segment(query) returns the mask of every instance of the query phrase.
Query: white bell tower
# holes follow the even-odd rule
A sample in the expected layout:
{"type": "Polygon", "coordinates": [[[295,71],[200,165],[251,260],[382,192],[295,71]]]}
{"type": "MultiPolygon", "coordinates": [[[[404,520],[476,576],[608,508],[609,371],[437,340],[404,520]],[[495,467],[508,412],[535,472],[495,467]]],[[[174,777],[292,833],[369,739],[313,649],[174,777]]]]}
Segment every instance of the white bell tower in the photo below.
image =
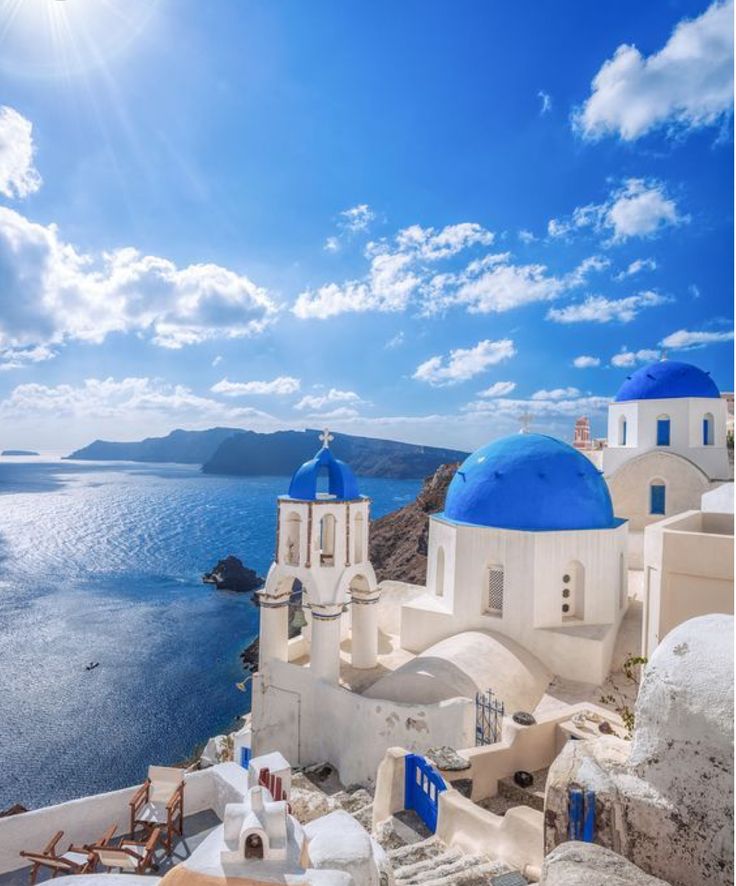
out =
{"type": "Polygon", "coordinates": [[[356,478],[348,466],[334,457],[329,447],[334,438],[326,429],[320,436],[322,447],[313,459],[303,464],[293,475],[288,494],[278,498],[276,553],[260,598],[261,612],[260,637],[260,666],[272,658],[289,661],[288,605],[295,580],[299,580],[303,589],[303,606],[311,615],[310,657],[309,666],[317,677],[337,684],[339,678],[341,637],[345,634],[343,621],[350,612],[352,666],[359,668],[376,667],[378,633],[377,616],[378,590],[374,572],[368,557],[369,517],[370,499],[360,494],[356,478]]]}

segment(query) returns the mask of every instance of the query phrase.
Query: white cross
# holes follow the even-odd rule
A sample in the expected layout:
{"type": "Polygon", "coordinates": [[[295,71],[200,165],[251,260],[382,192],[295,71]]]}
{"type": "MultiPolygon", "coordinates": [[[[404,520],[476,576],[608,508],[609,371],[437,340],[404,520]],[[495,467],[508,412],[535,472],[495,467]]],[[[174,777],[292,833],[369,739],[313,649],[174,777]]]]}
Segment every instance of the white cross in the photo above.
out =
{"type": "Polygon", "coordinates": [[[322,440],[323,448],[329,448],[330,441],[334,440],[334,436],[330,434],[329,429],[324,429],[322,433],[318,436],[321,442],[322,440]]]}
{"type": "Polygon", "coordinates": [[[521,420],[522,426],[519,433],[528,433],[531,424],[533,419],[533,415],[529,411],[522,413],[519,417],[520,422],[521,420]]]}

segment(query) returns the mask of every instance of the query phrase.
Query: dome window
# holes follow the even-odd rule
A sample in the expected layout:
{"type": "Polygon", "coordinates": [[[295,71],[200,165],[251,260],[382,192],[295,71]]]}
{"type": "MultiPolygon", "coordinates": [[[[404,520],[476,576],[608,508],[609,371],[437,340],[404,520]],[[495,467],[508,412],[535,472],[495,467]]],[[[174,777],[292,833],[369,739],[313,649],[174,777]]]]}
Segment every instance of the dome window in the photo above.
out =
{"type": "Polygon", "coordinates": [[[486,599],[484,609],[487,614],[498,616],[502,616],[503,612],[504,582],[504,568],[500,565],[493,565],[488,568],[487,575],[486,599]]]}
{"type": "Polygon", "coordinates": [[[714,446],[714,421],[712,413],[707,413],[703,419],[703,446],[714,446]]]}

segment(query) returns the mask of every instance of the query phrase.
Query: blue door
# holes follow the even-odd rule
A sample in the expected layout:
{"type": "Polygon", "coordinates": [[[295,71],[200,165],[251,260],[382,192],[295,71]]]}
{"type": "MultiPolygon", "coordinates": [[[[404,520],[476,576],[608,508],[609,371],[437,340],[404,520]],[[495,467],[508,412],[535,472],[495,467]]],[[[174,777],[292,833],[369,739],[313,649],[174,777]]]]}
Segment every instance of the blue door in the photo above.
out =
{"type": "Polygon", "coordinates": [[[670,419],[657,419],[657,446],[670,446],[670,419]]]}
{"type": "Polygon", "coordinates": [[[446,790],[446,784],[435,768],[423,756],[412,754],[405,756],[405,808],[415,810],[433,834],[436,830],[439,800],[439,792],[446,790]]]}
{"type": "Polygon", "coordinates": [[[251,750],[249,747],[242,746],[240,750],[240,764],[243,768],[248,769],[250,760],[251,750]]]}

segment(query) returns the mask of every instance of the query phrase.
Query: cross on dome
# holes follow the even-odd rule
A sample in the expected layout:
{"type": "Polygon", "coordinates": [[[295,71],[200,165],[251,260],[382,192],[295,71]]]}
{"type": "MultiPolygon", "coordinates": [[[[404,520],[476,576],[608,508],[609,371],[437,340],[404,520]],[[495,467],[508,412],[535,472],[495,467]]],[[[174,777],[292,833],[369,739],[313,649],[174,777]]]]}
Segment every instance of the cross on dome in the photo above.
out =
{"type": "Polygon", "coordinates": [[[529,429],[533,419],[533,415],[530,411],[526,411],[519,416],[519,420],[521,421],[521,427],[519,432],[524,434],[529,433],[529,429]]]}
{"type": "Polygon", "coordinates": [[[323,449],[328,449],[331,441],[334,440],[334,436],[333,436],[326,427],[319,436],[319,440],[322,441],[323,449]]]}

